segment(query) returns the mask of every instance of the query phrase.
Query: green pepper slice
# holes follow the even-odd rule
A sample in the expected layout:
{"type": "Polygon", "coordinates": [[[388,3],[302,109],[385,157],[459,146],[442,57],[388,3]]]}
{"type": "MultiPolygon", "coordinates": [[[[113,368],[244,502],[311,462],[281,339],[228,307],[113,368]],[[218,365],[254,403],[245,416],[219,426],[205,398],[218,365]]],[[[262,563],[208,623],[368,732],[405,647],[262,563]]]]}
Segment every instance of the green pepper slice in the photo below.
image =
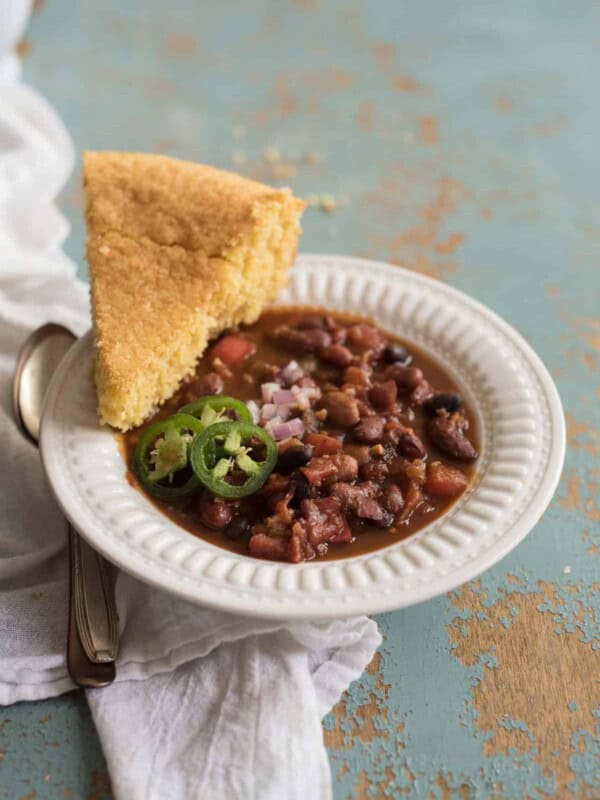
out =
{"type": "Polygon", "coordinates": [[[202,424],[194,417],[188,414],[178,413],[152,425],[143,432],[138,441],[134,456],[134,468],[136,476],[144,488],[153,496],[163,499],[174,499],[190,494],[199,488],[200,482],[193,471],[185,482],[179,485],[171,485],[177,473],[190,467],[190,445],[203,430],[202,424]]]}
{"type": "Polygon", "coordinates": [[[211,425],[229,420],[225,415],[227,411],[233,412],[239,422],[253,423],[252,415],[246,405],[238,399],[231,397],[218,395],[204,396],[198,400],[184,405],[178,412],[192,415],[198,419],[205,428],[211,425]]]}
{"type": "Polygon", "coordinates": [[[270,435],[262,428],[247,422],[224,421],[209,426],[193,441],[190,454],[190,463],[195,474],[204,486],[216,496],[224,498],[239,498],[249,496],[260,489],[275,466],[278,455],[277,445],[270,435]],[[263,461],[257,461],[252,457],[248,443],[255,439],[267,450],[263,461]],[[240,483],[232,483],[225,480],[236,469],[246,478],[240,483]]]}

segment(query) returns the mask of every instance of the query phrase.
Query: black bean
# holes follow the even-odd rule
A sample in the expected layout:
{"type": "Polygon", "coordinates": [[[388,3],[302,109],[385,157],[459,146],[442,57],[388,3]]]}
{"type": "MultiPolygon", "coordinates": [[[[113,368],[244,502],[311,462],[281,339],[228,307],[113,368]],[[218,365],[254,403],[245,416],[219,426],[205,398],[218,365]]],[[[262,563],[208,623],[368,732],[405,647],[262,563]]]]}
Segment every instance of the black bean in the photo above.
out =
{"type": "Polygon", "coordinates": [[[291,471],[307,464],[312,457],[313,451],[312,447],[305,445],[295,445],[289,447],[280,454],[277,463],[277,471],[284,473],[291,471]]]}
{"type": "Polygon", "coordinates": [[[294,492],[290,502],[292,506],[298,506],[302,501],[311,497],[312,491],[311,486],[306,477],[301,473],[299,472],[293,476],[290,485],[290,489],[294,492]]]}
{"type": "Polygon", "coordinates": [[[450,413],[457,411],[460,407],[462,403],[461,396],[455,393],[438,393],[440,394],[435,394],[424,402],[423,406],[427,412],[434,413],[439,410],[444,410],[450,413]]]}
{"type": "Polygon", "coordinates": [[[386,346],[383,352],[383,359],[388,363],[398,364],[402,366],[408,366],[412,360],[412,356],[409,352],[406,347],[397,343],[393,343],[386,346]]]}
{"type": "Polygon", "coordinates": [[[250,523],[248,519],[242,516],[237,516],[232,521],[223,531],[224,535],[233,540],[239,539],[248,533],[250,529],[250,523]]]}

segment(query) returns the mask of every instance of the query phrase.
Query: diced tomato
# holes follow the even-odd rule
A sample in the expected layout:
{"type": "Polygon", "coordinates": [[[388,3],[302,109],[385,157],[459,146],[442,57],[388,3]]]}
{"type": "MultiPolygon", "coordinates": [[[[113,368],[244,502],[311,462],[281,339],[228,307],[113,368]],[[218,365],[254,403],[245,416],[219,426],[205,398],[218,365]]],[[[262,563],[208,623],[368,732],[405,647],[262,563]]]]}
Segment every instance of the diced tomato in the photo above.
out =
{"type": "Polygon", "coordinates": [[[241,335],[233,334],[228,334],[222,338],[212,347],[211,354],[211,358],[219,358],[228,366],[235,366],[239,364],[248,357],[256,352],[256,345],[251,341],[241,335]]]}
{"type": "Polygon", "coordinates": [[[305,466],[300,468],[300,470],[311,484],[319,486],[325,480],[335,475],[337,471],[336,463],[329,457],[324,456],[322,457],[313,457],[309,463],[305,466]]]}
{"type": "Polygon", "coordinates": [[[337,438],[323,434],[315,433],[308,433],[305,438],[305,443],[313,448],[313,456],[332,455],[340,452],[342,448],[342,442],[337,438]]]}
{"type": "Polygon", "coordinates": [[[438,462],[433,462],[428,466],[425,488],[429,493],[445,497],[455,497],[465,491],[468,485],[468,477],[460,470],[454,467],[438,462]]]}
{"type": "Polygon", "coordinates": [[[263,533],[258,533],[251,536],[248,543],[250,554],[256,557],[274,560],[287,560],[288,556],[288,539],[273,537],[263,533]]]}

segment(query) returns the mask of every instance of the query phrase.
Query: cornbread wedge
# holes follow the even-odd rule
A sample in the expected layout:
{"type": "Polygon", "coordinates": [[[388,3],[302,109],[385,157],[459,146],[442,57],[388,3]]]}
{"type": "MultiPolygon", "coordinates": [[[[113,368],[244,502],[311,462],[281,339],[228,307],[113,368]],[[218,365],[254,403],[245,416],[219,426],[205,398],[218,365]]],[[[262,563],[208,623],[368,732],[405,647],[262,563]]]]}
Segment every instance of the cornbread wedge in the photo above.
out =
{"type": "Polygon", "coordinates": [[[275,298],[295,257],[300,230],[299,218],[305,205],[286,189],[278,190],[211,167],[155,155],[108,152],[86,152],[83,159],[87,230],[86,252],[90,273],[96,357],[96,383],[100,421],[124,431],[140,424],[175,391],[181,380],[190,374],[210,339],[231,326],[256,321],[266,303],[275,298]]]}

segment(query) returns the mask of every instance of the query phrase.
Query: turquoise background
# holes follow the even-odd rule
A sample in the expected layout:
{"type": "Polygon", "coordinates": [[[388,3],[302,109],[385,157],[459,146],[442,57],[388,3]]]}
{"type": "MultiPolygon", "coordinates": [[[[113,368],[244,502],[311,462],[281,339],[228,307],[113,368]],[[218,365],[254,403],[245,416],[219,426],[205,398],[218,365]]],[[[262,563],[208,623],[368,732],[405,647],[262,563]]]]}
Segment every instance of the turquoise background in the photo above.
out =
{"type": "MultiPolygon", "coordinates": [[[[450,798],[599,797],[597,723],[600,712],[599,685],[587,677],[598,660],[600,517],[598,456],[600,452],[600,254],[599,143],[600,5],[586,0],[530,2],[309,0],[193,3],[184,0],[74,3],[48,0],[32,21],[27,36],[24,77],[57,107],[77,147],[153,151],[211,163],[315,196],[304,218],[303,250],[355,254],[401,263],[444,279],[489,305],[520,331],[550,367],[566,407],[568,427],[567,465],[557,496],[532,534],[507,558],[462,592],[377,618],[385,638],[379,659],[325,722],[337,800],[358,797],[450,798]],[[540,665],[558,699],[547,708],[533,686],[529,705],[518,700],[520,684],[541,680],[530,671],[540,665]],[[500,713],[489,716],[496,697],[500,713]]],[[[102,756],[82,693],[73,693],[56,700],[0,709],[0,798],[110,798],[102,756]]],[[[62,206],[73,226],[65,250],[83,268],[82,196],[78,171],[62,196],[62,206]]]]}

